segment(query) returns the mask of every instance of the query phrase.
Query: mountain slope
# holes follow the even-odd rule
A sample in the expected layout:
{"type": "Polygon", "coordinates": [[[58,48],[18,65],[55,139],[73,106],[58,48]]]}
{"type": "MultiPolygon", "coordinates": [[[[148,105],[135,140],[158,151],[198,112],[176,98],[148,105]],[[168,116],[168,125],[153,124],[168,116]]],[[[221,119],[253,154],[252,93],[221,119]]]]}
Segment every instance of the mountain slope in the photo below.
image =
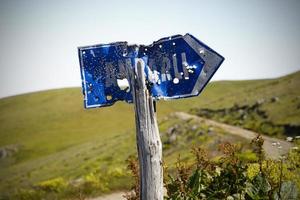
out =
{"type": "MultiPolygon", "coordinates": [[[[0,191],[4,191],[12,186],[21,185],[29,185],[41,181],[61,176],[73,179],[100,167],[100,171],[106,171],[113,174],[121,172],[125,174],[124,161],[128,155],[135,153],[134,114],[132,105],[120,102],[111,107],[87,110],[83,109],[83,98],[80,88],[70,88],[66,89],[52,90],[0,99],[0,191]]],[[[158,117],[161,122],[169,114],[176,111],[188,111],[193,108],[223,109],[231,107],[235,104],[242,105],[250,105],[263,99],[267,102],[262,105],[262,109],[267,113],[269,119],[276,124],[287,124],[300,125],[300,71],[277,79],[242,81],[221,81],[210,83],[199,97],[172,101],[159,101],[157,107],[158,117]],[[273,98],[278,98],[276,102],[268,101],[273,98]]],[[[110,183],[114,189],[121,188],[122,183],[128,180],[120,178],[110,183]]],[[[171,162],[176,158],[173,151],[168,158],[171,162]]],[[[165,132],[167,127],[160,126],[161,131],[165,132]]],[[[189,145],[180,152],[188,151],[189,145]]]]}

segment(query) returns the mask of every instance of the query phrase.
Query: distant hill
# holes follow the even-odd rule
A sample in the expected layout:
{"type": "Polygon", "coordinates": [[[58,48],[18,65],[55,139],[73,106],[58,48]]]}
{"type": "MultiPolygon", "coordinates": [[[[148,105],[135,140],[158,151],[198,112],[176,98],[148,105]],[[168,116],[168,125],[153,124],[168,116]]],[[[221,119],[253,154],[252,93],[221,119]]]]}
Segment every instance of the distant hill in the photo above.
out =
{"type": "MultiPolygon", "coordinates": [[[[120,166],[124,166],[124,161],[128,155],[135,152],[134,115],[133,106],[122,102],[117,103],[113,106],[105,108],[85,110],[83,106],[83,97],[81,93],[81,88],[67,88],[33,93],[0,99],[0,193],[13,185],[29,185],[40,181],[62,176],[69,178],[79,178],[83,172],[87,173],[96,168],[105,171],[109,170],[118,171],[120,166]]],[[[157,105],[158,118],[161,120],[171,113],[177,111],[183,111],[188,112],[194,109],[202,108],[216,110],[231,108],[235,105],[251,105],[262,101],[261,108],[267,115],[268,120],[275,124],[290,124],[300,126],[300,71],[286,76],[275,79],[239,81],[219,81],[209,84],[199,97],[172,101],[160,101],[157,105]]],[[[111,182],[113,189],[121,188],[122,181],[111,182]]]]}

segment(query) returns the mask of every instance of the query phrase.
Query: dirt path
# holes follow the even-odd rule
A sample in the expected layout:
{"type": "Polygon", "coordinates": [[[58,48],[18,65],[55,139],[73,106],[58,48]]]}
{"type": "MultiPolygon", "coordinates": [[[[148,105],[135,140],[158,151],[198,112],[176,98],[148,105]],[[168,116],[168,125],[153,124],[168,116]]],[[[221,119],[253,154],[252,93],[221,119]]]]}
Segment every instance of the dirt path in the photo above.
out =
{"type": "MultiPolygon", "coordinates": [[[[185,120],[193,118],[194,119],[199,120],[199,124],[204,122],[209,125],[219,127],[231,134],[239,136],[249,140],[252,140],[258,133],[251,131],[238,127],[218,122],[193,115],[182,112],[177,112],[173,114],[173,115],[185,120]]],[[[267,156],[274,159],[278,158],[281,155],[287,153],[292,146],[292,144],[291,143],[280,139],[268,137],[269,136],[262,136],[264,140],[264,144],[263,147],[265,151],[267,156]],[[275,142],[278,145],[274,146],[275,142]],[[278,146],[282,146],[279,149],[278,146]]]]}
{"type": "Polygon", "coordinates": [[[126,199],[122,196],[126,193],[124,192],[117,192],[107,195],[105,195],[100,197],[89,199],[87,200],[122,200],[126,199]]]}

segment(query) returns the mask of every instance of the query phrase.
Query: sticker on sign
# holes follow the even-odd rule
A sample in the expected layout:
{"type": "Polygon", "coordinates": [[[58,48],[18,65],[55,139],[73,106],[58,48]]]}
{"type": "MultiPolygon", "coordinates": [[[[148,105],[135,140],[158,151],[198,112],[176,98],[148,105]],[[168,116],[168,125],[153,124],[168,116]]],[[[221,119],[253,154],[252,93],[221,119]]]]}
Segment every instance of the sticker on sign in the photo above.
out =
{"type": "Polygon", "coordinates": [[[172,99],[185,98],[199,95],[202,90],[212,77],[224,60],[222,56],[194,37],[189,34],[183,36],[177,35],[160,39],[149,46],[141,45],[130,45],[126,42],[119,42],[108,44],[102,44],[78,48],[81,71],[85,108],[99,107],[112,105],[117,101],[125,101],[129,103],[133,101],[129,80],[128,70],[134,69],[135,59],[142,59],[145,64],[145,71],[148,87],[152,96],[156,99],[172,99]]]}

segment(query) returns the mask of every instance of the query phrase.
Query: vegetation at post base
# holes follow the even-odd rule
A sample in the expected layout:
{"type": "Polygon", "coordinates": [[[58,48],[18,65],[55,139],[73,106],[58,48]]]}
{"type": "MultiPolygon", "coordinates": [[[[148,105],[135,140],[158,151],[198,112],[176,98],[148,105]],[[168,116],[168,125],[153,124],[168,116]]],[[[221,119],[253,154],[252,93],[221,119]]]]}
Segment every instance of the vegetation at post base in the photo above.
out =
{"type": "Polygon", "coordinates": [[[195,156],[195,163],[191,165],[187,165],[178,160],[175,175],[170,175],[166,182],[167,195],[164,199],[171,200],[180,199],[184,200],[201,199],[288,199],[299,199],[300,179],[299,167],[300,165],[300,154],[299,150],[295,150],[291,151],[286,159],[282,158],[278,160],[265,159],[262,148],[263,140],[261,136],[258,136],[252,140],[253,150],[257,156],[257,162],[247,162],[240,160],[238,156],[239,150],[236,145],[228,143],[221,144],[219,148],[224,155],[216,161],[209,159],[206,150],[199,148],[194,148],[192,151],[195,156]]]}
{"type": "MultiPolygon", "coordinates": [[[[169,200],[189,200],[212,199],[228,199],[232,200],[236,199],[255,200],[261,199],[288,200],[295,200],[299,199],[300,179],[300,152],[298,148],[291,150],[288,155],[277,160],[265,159],[263,148],[263,138],[259,135],[250,142],[257,159],[255,162],[242,160],[239,158],[240,148],[236,145],[227,142],[219,145],[219,149],[223,155],[216,160],[209,158],[209,152],[205,149],[198,147],[193,148],[191,152],[194,156],[195,161],[189,164],[183,162],[179,155],[175,170],[171,171],[167,170],[165,165],[164,183],[167,193],[164,199],[169,200]]],[[[131,156],[128,160],[128,165],[132,172],[134,179],[134,184],[132,188],[132,192],[128,193],[124,196],[128,200],[139,200],[139,180],[138,161],[131,156]]]]}
{"type": "Polygon", "coordinates": [[[127,160],[128,165],[127,166],[130,171],[131,171],[131,175],[133,176],[134,180],[133,185],[130,192],[127,192],[122,196],[128,200],[140,200],[140,180],[139,165],[137,157],[133,156],[130,156],[127,160]]]}

